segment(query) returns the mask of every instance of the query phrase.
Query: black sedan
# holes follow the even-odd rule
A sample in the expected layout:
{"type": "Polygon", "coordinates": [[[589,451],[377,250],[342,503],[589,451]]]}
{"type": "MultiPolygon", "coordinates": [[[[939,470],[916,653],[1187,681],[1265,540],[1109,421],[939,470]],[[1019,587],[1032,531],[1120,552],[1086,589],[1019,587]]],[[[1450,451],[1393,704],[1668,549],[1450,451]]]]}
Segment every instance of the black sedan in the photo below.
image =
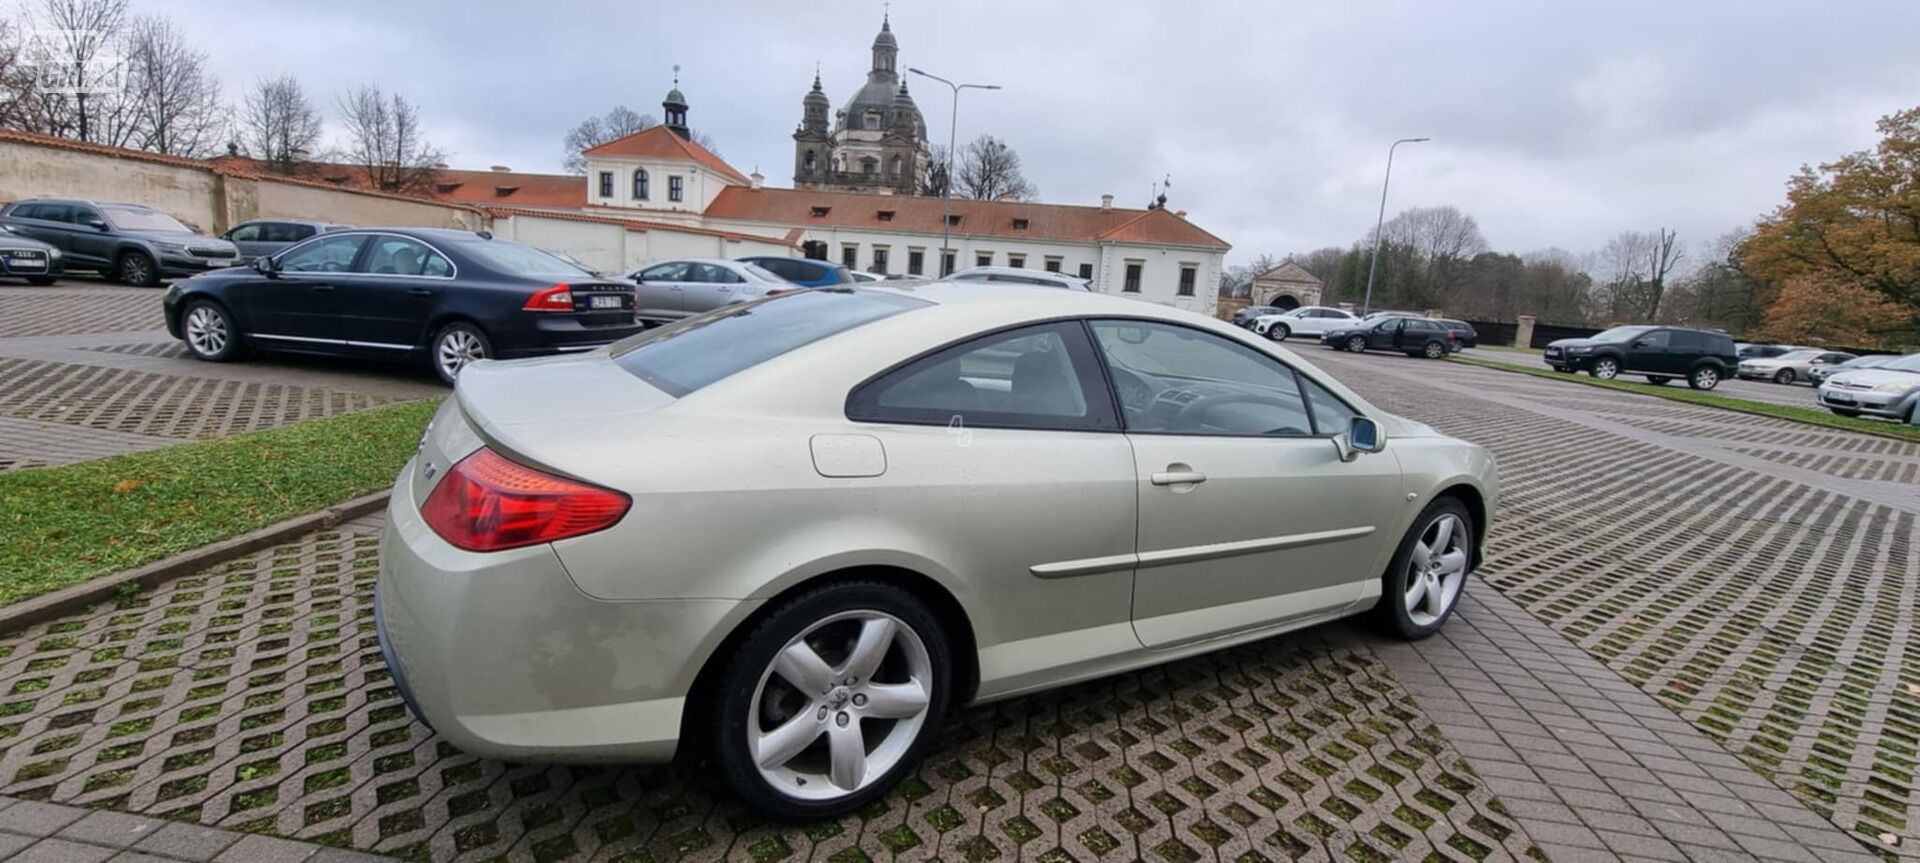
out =
{"type": "Polygon", "coordinates": [[[406,228],[330,231],[246,266],[206,273],[176,284],[164,298],[167,327],[199,359],[228,362],[250,349],[428,361],[441,379],[451,382],[465,364],[480,358],[513,358],[597,348],[641,330],[632,283],[599,278],[537,248],[495,238],[485,232],[406,228]]]}
{"type": "Polygon", "coordinates": [[[56,247],[45,242],[15,233],[5,225],[0,225],[0,276],[24,278],[33,285],[49,285],[56,281],[63,272],[63,255],[56,247]]]}
{"type": "Polygon", "coordinates": [[[1372,350],[1398,351],[1411,356],[1439,359],[1458,349],[1458,342],[1452,333],[1438,322],[1421,318],[1385,317],[1362,321],[1351,327],[1331,329],[1322,335],[1321,342],[1334,349],[1361,352],[1372,350]]]}

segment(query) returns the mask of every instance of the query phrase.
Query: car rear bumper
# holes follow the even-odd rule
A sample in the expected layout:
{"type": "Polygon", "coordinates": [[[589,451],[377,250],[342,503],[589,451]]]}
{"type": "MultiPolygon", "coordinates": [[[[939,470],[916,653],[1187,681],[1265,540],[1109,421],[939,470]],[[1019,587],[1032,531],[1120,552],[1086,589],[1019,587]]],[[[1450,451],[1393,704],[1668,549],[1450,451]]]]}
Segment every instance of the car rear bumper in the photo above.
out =
{"type": "Polygon", "coordinates": [[[686,695],[714,632],[742,618],[758,602],[733,600],[602,601],[580,593],[550,544],[490,553],[467,552],[448,544],[425,525],[411,491],[416,463],[404,467],[389,505],[376,586],[376,627],[381,649],[403,701],[438,734],[468,753],[496,758],[580,762],[669,761],[677,749],[686,695]]]}
{"type": "Polygon", "coordinates": [[[491,329],[489,333],[497,358],[509,359],[590,350],[602,347],[642,331],[646,325],[637,319],[625,326],[585,326],[573,315],[528,313],[521,317],[530,319],[510,328],[491,329]]]}

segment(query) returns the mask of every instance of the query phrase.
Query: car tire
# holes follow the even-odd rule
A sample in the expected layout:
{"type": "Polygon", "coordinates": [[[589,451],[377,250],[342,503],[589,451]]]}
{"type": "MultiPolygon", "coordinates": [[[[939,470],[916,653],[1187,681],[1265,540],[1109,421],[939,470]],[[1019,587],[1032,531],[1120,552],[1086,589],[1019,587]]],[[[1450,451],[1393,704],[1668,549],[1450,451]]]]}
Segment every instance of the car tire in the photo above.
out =
{"type": "Polygon", "coordinates": [[[1830,407],[1829,410],[1834,414],[1843,417],[1852,418],[1856,418],[1860,416],[1861,412],[1857,410],[1851,409],[1834,408],[1830,407]]]}
{"type": "Polygon", "coordinates": [[[115,261],[114,274],[117,280],[123,284],[141,287],[155,287],[161,284],[158,266],[152,257],[141,251],[130,250],[121,253],[115,261]]]}
{"type": "Polygon", "coordinates": [[[855,579],[808,590],[772,606],[733,649],[716,682],[710,753],[724,781],[750,809],[778,819],[816,819],[848,814],[869,803],[913,771],[938,730],[953,691],[949,642],[936,616],[913,595],[883,582],[855,579]],[[878,654],[858,649],[881,626],[888,641],[878,654]],[[836,762],[836,743],[857,745],[859,756],[836,762]],[[883,686],[887,692],[888,717],[879,713],[883,686]],[[869,665],[876,681],[861,678],[861,665],[869,665]]]}
{"type": "Polygon", "coordinates": [[[1345,350],[1350,352],[1363,353],[1366,348],[1366,339],[1362,336],[1352,336],[1345,340],[1345,350]]]}
{"type": "Polygon", "coordinates": [[[1796,381],[1796,371],[1790,368],[1784,368],[1775,373],[1772,379],[1775,384],[1790,385],[1796,381]]]}
{"type": "Polygon", "coordinates": [[[1650,375],[1646,379],[1649,384],[1656,386],[1663,386],[1670,382],[1671,378],[1666,376],[1650,375]]]}
{"type": "Polygon", "coordinates": [[[1611,357],[1599,357],[1594,360],[1589,372],[1592,377],[1603,380],[1612,380],[1618,376],[1620,369],[1618,361],[1611,357]]]}
{"type": "Polygon", "coordinates": [[[1447,345],[1439,341],[1429,341],[1423,347],[1421,354],[1428,359],[1443,359],[1449,352],[1447,345]]]}
{"type": "Polygon", "coordinates": [[[58,277],[48,276],[31,276],[27,278],[28,283],[35,286],[48,286],[54,284],[58,281],[58,277]]]}
{"type": "Polygon", "coordinates": [[[436,374],[450,386],[455,384],[459,372],[466,364],[493,356],[490,342],[485,333],[472,324],[465,322],[454,322],[440,328],[430,342],[428,357],[436,374]]]}
{"type": "Polygon", "coordinates": [[[182,338],[190,355],[197,359],[212,362],[225,362],[238,358],[242,351],[241,334],[227,310],[218,303],[208,300],[196,300],[189,303],[182,313],[180,323],[182,338]]]}
{"type": "Polygon", "coordinates": [[[1696,368],[1688,375],[1688,385],[1695,390],[1708,391],[1717,387],[1721,379],[1721,375],[1717,368],[1709,365],[1696,368]]]}
{"type": "Polygon", "coordinates": [[[1276,342],[1280,342],[1285,340],[1291,335],[1290,328],[1283,324],[1276,323],[1270,327],[1266,334],[1269,339],[1276,342]]]}
{"type": "Polygon", "coordinates": [[[1372,613],[1375,625],[1387,635],[1409,641],[1423,639],[1437,632],[1452,614],[1472,572],[1474,561],[1473,544],[1477,537],[1473,517],[1464,504],[1454,497],[1441,497],[1424,508],[1403,538],[1382,578],[1382,594],[1372,613]]]}

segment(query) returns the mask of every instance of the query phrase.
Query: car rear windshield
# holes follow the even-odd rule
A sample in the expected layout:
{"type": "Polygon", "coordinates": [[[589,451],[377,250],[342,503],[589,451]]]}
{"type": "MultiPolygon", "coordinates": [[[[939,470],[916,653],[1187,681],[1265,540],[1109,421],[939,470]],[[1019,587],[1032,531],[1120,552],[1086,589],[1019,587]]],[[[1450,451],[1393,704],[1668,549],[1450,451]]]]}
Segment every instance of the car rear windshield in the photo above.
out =
{"type": "Polygon", "coordinates": [[[925,301],[896,294],[862,290],[825,288],[792,292],[761,301],[724,307],[664,328],[649,331],[615,344],[611,352],[614,361],[628,372],[677,397],[798,348],[866,324],[930,304],[925,301]]]}
{"type": "Polygon", "coordinates": [[[573,279],[593,276],[589,272],[537,248],[499,239],[486,240],[476,236],[451,243],[457,248],[492,268],[511,275],[542,278],[573,279]]]}
{"type": "Polygon", "coordinates": [[[113,226],[121,230],[181,232],[192,232],[186,226],[167,214],[142,208],[103,206],[102,210],[113,226]]]}

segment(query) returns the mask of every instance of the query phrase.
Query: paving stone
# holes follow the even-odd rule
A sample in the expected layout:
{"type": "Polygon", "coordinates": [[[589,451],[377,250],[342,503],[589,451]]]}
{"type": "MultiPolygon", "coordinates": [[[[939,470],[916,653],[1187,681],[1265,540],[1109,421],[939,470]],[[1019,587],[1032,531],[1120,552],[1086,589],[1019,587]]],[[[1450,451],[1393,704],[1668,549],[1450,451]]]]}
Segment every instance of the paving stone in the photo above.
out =
{"type": "Polygon", "coordinates": [[[89,813],[77,821],[61,830],[57,835],[63,838],[92,844],[126,848],[151,835],[166,823],[157,819],[117,812],[101,810],[89,813]]]}
{"type": "Polygon", "coordinates": [[[86,811],[30,800],[21,800],[4,809],[0,809],[0,831],[4,831],[35,836],[50,836],[83,817],[86,811]]]}
{"type": "Polygon", "coordinates": [[[17,834],[0,832],[0,860],[5,860],[11,855],[29,846],[38,841],[39,837],[28,836],[17,834]]]}
{"type": "Polygon", "coordinates": [[[197,825],[181,823],[169,823],[134,844],[133,850],[203,863],[212,860],[221,852],[232,846],[240,837],[235,834],[197,825]]]}
{"type": "Polygon", "coordinates": [[[9,863],[103,863],[118,852],[114,848],[79,843],[64,839],[50,838],[37,842],[9,859],[9,863]]]}
{"type": "Polygon", "coordinates": [[[315,846],[274,838],[254,835],[244,837],[213,859],[215,863],[302,863],[315,855],[319,851],[315,846]]]}

